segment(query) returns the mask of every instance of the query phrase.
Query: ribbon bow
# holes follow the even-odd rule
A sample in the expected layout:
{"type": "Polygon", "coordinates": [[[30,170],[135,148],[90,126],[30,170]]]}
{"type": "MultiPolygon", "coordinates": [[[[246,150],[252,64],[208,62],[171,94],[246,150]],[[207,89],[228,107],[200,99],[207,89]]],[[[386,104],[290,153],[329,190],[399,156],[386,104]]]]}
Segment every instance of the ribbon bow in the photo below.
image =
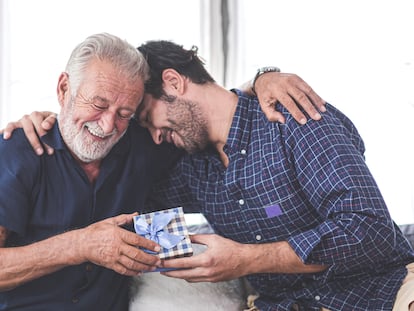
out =
{"type": "Polygon", "coordinates": [[[175,246],[185,237],[181,235],[174,235],[164,231],[163,228],[175,217],[175,213],[168,212],[168,213],[155,214],[150,225],[143,219],[139,216],[134,216],[134,227],[137,234],[144,236],[148,239],[154,241],[163,247],[167,249],[173,248],[175,246]]]}

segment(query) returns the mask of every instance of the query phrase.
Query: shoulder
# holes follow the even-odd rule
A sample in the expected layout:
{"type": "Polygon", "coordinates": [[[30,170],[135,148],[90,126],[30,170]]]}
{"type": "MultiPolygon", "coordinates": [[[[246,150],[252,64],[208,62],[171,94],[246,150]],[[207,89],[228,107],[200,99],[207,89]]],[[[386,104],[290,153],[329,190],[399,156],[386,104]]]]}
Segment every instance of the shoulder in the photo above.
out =
{"type": "Polygon", "coordinates": [[[10,155],[14,157],[24,155],[32,155],[36,156],[36,155],[32,147],[28,141],[24,133],[23,129],[19,128],[13,132],[11,137],[7,140],[3,139],[3,135],[0,135],[0,151],[1,149],[0,156],[3,157],[10,155]]]}
{"type": "Polygon", "coordinates": [[[300,141],[304,143],[304,145],[309,145],[313,142],[323,143],[328,144],[325,146],[332,146],[337,144],[342,145],[353,145],[362,155],[365,151],[365,148],[363,140],[353,122],[343,113],[338,109],[328,103],[326,106],[327,110],[326,112],[322,113],[322,118],[317,121],[308,118],[308,122],[304,125],[301,125],[294,120],[290,113],[283,107],[279,107],[286,119],[286,123],[283,127],[286,137],[295,141],[296,143],[300,141]]]}
{"type": "Polygon", "coordinates": [[[20,173],[29,175],[30,173],[35,171],[41,161],[41,158],[46,156],[39,156],[37,155],[28,141],[22,129],[18,129],[13,132],[12,136],[9,140],[4,140],[2,134],[0,137],[0,172],[10,172],[10,174],[16,174],[20,173]]]}

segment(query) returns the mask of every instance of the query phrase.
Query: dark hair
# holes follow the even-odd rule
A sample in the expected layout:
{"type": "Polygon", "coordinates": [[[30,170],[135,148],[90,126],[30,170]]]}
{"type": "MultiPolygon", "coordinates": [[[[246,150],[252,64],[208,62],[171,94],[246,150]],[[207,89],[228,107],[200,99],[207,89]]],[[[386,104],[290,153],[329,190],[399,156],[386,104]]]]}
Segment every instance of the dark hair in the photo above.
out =
{"type": "Polygon", "coordinates": [[[162,74],[165,69],[174,69],[180,74],[188,78],[193,82],[197,84],[202,84],[215,81],[207,71],[204,66],[204,62],[197,56],[198,49],[195,45],[189,50],[184,49],[183,46],[178,45],[170,41],[161,40],[159,41],[149,41],[137,48],[143,55],[149,64],[150,70],[150,76],[145,85],[145,91],[156,98],[160,98],[164,95],[162,84],[162,74]]]}

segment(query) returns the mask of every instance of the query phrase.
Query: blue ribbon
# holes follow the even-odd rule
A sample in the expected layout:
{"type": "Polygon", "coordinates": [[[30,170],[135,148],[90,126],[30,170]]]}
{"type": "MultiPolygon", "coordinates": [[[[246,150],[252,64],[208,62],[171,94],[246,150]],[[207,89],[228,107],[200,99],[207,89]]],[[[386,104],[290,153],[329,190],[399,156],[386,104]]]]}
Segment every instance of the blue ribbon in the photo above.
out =
{"type": "Polygon", "coordinates": [[[134,227],[137,234],[144,236],[146,238],[156,242],[161,246],[167,249],[173,248],[175,246],[182,240],[185,238],[183,235],[174,235],[164,231],[164,227],[175,217],[175,213],[171,212],[166,213],[155,214],[150,225],[142,218],[139,216],[134,216],[134,227]]]}

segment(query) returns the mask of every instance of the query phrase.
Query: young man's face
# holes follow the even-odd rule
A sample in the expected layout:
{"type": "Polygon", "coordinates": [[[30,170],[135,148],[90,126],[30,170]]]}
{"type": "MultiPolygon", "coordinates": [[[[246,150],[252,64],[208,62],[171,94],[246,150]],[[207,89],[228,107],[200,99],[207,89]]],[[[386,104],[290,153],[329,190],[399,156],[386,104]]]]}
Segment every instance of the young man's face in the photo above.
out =
{"type": "Polygon", "coordinates": [[[158,100],[151,95],[145,94],[144,99],[139,108],[137,117],[141,125],[149,130],[155,143],[160,144],[163,142],[172,143],[177,147],[185,150],[190,153],[194,153],[203,150],[208,144],[208,134],[206,121],[202,114],[198,103],[172,96],[164,96],[158,100]]]}
{"type": "Polygon", "coordinates": [[[59,124],[63,139],[73,154],[83,162],[90,162],[104,158],[123,135],[128,127],[129,121],[133,115],[143,95],[143,83],[132,82],[127,79],[108,62],[100,61],[93,61],[88,67],[75,97],[71,95],[69,81],[67,81],[69,88],[63,99],[61,112],[59,116],[59,124]]]}

